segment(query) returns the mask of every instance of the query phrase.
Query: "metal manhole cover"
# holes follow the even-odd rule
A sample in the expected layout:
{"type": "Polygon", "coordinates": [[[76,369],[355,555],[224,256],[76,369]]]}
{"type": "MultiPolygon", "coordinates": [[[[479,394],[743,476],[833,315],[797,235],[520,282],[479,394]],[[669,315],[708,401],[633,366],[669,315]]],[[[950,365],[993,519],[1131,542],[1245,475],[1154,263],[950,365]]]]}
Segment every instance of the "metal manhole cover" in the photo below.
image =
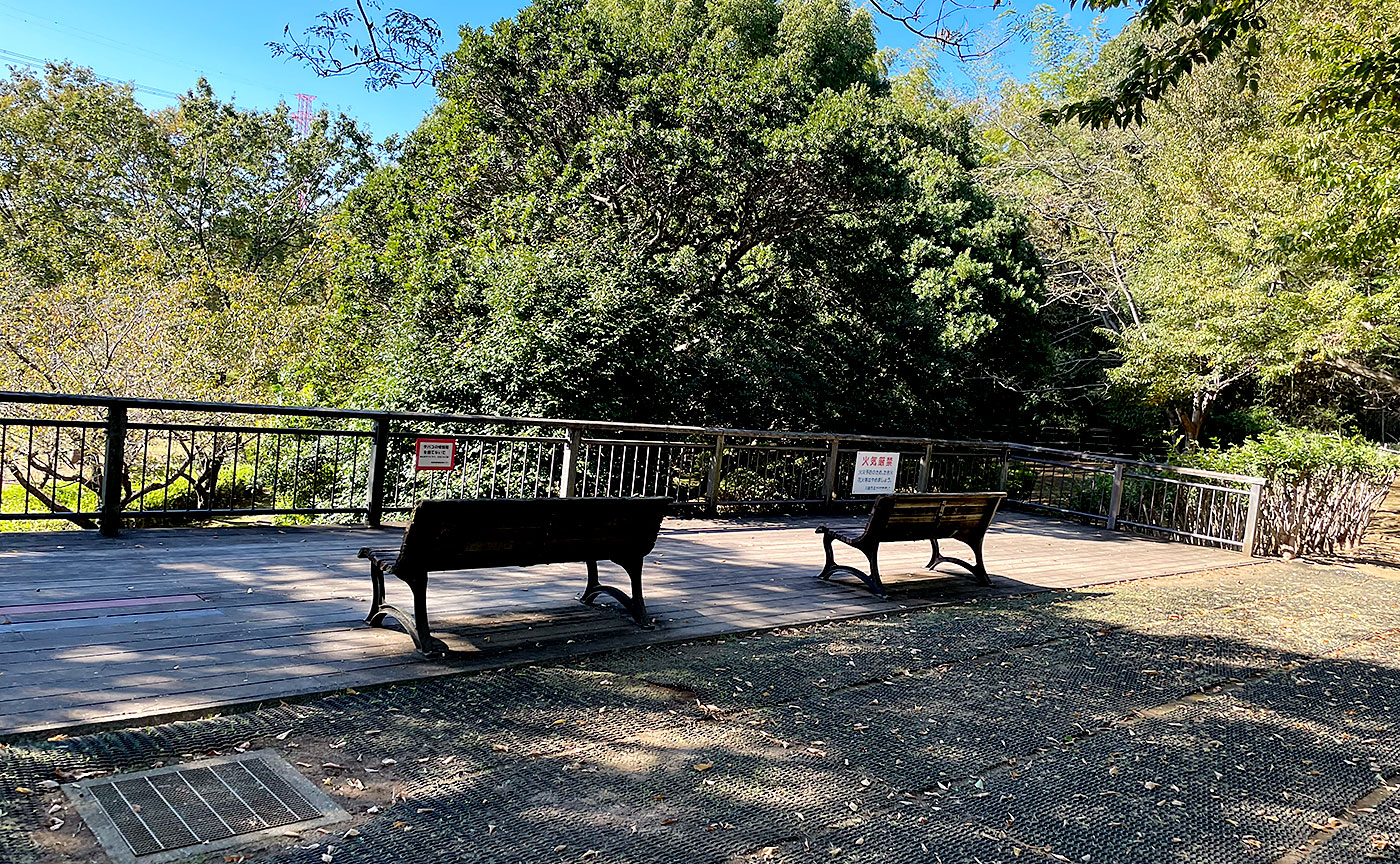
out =
{"type": "Polygon", "coordinates": [[[272,750],[261,750],[230,756],[67,784],[65,791],[108,855],[118,864],[154,864],[237,845],[295,828],[299,830],[349,819],[348,814],[272,750]]]}

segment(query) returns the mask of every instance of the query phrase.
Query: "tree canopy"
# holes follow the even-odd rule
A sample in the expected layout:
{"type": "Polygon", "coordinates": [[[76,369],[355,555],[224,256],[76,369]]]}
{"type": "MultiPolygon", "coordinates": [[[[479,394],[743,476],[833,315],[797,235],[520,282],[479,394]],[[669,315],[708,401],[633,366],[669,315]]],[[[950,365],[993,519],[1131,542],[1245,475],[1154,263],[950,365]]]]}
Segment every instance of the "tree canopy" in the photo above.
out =
{"type": "Polygon", "coordinates": [[[358,313],[344,322],[376,350],[374,380],[389,401],[465,410],[774,426],[903,429],[1013,422],[1036,370],[1039,271],[1021,221],[988,196],[972,177],[979,153],[971,120],[940,97],[921,73],[890,79],[877,52],[869,17],[836,0],[732,0],[708,4],[630,0],[544,0],[489,29],[467,30],[438,80],[442,101],[385,168],[351,196],[339,223],[343,306],[358,313]]]}
{"type": "Polygon", "coordinates": [[[1098,317],[1112,350],[1106,355],[1109,378],[1147,404],[1169,407],[1186,439],[1197,440],[1212,406],[1223,398],[1237,408],[1254,401],[1296,422],[1350,425],[1357,409],[1400,394],[1396,363],[1397,235],[1390,195],[1394,171],[1393,100],[1360,96],[1386,73],[1359,82],[1354,49],[1383,51],[1400,20],[1394,2],[1274,3],[1254,46],[1235,46],[1228,63],[1198,68],[1143,112],[1140,122],[1128,128],[1081,128],[1073,121],[1056,121],[1058,106],[1073,104],[1119,77],[1157,33],[1132,27],[1095,55],[1091,45],[1037,80],[1007,88],[989,130],[995,186],[1029,207],[1041,251],[1052,251],[1050,297],[1098,317]],[[1258,87],[1240,90],[1230,65],[1248,61],[1259,72],[1258,87]]]}
{"type": "Polygon", "coordinates": [[[173,109],[148,115],[134,100],[129,88],[101,82],[89,71],[61,64],[36,75],[19,69],[0,81],[0,316],[8,323],[0,337],[0,373],[9,388],[150,395],[262,398],[298,386],[286,364],[316,332],[326,289],[322,222],[375,163],[371,141],[347,118],[317,117],[309,136],[297,136],[285,105],[271,112],[246,111],[218,99],[202,80],[173,109]]]}

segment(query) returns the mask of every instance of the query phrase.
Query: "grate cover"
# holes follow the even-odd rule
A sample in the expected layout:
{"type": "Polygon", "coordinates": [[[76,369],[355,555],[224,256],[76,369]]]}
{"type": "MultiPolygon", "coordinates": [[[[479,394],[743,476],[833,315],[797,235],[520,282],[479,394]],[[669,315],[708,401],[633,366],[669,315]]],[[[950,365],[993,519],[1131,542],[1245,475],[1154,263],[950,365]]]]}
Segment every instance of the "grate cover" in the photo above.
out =
{"type": "Polygon", "coordinates": [[[243,843],[264,835],[281,833],[291,827],[303,829],[349,819],[348,814],[272,750],[259,750],[236,755],[67,784],[65,791],[112,860],[118,864],[155,864],[243,843]]]}

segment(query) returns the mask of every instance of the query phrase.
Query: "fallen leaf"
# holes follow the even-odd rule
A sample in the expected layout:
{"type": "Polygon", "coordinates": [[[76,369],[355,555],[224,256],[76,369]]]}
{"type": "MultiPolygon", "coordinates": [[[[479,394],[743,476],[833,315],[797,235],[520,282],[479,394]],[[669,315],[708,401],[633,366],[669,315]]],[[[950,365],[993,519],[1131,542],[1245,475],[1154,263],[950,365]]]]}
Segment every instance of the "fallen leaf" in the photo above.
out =
{"type": "Polygon", "coordinates": [[[713,766],[713,762],[707,762],[703,763],[700,763],[693,766],[695,771],[705,771],[710,770],[713,766]]]}

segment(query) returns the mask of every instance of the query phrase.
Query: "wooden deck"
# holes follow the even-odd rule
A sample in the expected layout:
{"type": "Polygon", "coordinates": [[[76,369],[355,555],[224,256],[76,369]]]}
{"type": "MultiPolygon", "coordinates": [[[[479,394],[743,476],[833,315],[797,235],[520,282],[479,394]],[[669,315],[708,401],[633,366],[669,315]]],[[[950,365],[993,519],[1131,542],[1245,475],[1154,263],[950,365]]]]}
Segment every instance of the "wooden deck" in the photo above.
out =
{"type": "MultiPolygon", "coordinates": [[[[434,630],[455,652],[442,662],[422,661],[405,633],[364,626],[369,587],[366,563],[355,558],[359,546],[394,544],[397,531],[347,528],[240,528],[130,532],[113,541],[83,531],[0,535],[0,736],[202,713],[291,696],[415,679],[585,652],[858,616],[936,603],[978,592],[1006,593],[1080,586],[1249,563],[1238,553],[1149,540],[1012,512],[999,517],[985,543],[994,586],[986,590],[959,576],[933,577],[918,569],[927,562],[927,544],[892,544],[881,551],[892,599],[875,599],[851,580],[824,583],[813,579],[823,560],[815,519],[667,521],[645,571],[647,604],[660,623],[653,631],[638,630],[614,605],[591,610],[573,600],[585,581],[582,564],[434,576],[429,591],[434,630]]],[[[390,602],[409,603],[403,584],[390,579],[390,602]]],[[[838,561],[863,564],[857,551],[838,549],[838,561]]],[[[856,520],[824,520],[854,527],[856,520]]]]}

